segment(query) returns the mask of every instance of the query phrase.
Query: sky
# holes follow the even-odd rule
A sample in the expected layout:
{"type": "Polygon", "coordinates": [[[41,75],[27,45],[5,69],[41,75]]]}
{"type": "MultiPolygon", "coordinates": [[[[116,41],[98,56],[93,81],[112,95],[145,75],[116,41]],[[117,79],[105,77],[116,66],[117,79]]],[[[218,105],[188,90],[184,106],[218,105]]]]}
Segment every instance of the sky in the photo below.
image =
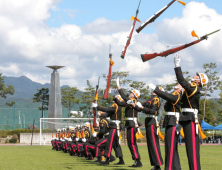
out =
{"type": "MultiPolygon", "coordinates": [[[[126,43],[127,37],[133,22],[129,19],[135,14],[140,0],[105,0],[84,0],[80,1],[72,0],[21,0],[17,1],[11,0],[0,0],[0,55],[1,59],[0,68],[0,73],[6,76],[18,77],[24,75],[36,82],[43,83],[50,83],[51,70],[45,66],[54,65],[61,65],[66,67],[59,70],[61,85],[77,86],[82,91],[86,86],[86,80],[90,80],[93,86],[96,86],[98,77],[108,73],[109,62],[108,58],[109,54],[109,44],[112,48],[113,58],[114,64],[113,71],[130,71],[129,79],[136,81],[142,81],[146,83],[161,84],[173,83],[175,80],[173,54],[166,58],[158,57],[146,62],[142,62],[140,55],[146,53],[159,52],[166,49],[167,45],[185,44],[197,39],[191,36],[191,31],[194,29],[199,37],[222,28],[222,0],[184,0],[187,4],[184,6],[176,2],[170,7],[153,23],[144,28],[139,34],[134,31],[130,46],[129,46],[124,60],[120,58],[122,49],[126,43]]],[[[211,35],[207,41],[203,41],[193,46],[179,52],[181,59],[181,66],[183,71],[189,71],[192,76],[197,72],[204,72],[203,64],[213,62],[217,62],[217,69],[218,74],[222,79],[222,30],[218,33],[211,35]]],[[[170,2],[170,0],[161,0],[155,1],[145,0],[141,0],[138,17],[143,22],[170,2]]],[[[101,78],[100,85],[101,89],[106,87],[106,81],[101,78]]],[[[136,23],[135,29],[139,27],[141,23],[136,23]]]]}

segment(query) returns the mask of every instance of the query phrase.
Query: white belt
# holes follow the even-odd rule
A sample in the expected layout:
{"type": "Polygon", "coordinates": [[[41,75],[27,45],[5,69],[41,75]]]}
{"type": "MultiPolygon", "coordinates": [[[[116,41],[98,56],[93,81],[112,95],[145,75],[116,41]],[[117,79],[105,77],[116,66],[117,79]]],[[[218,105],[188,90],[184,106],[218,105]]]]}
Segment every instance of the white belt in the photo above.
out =
{"type": "Polygon", "coordinates": [[[126,120],[130,120],[137,121],[137,118],[130,117],[126,117],[126,120]]]}
{"type": "Polygon", "coordinates": [[[198,113],[198,110],[196,109],[186,108],[182,108],[182,112],[190,112],[194,113],[195,120],[196,128],[196,134],[198,134],[198,123],[199,125],[198,119],[198,115],[197,117],[198,113]]]}
{"type": "Polygon", "coordinates": [[[118,124],[120,124],[122,122],[118,120],[111,120],[111,122],[118,124]]]}
{"type": "Polygon", "coordinates": [[[174,116],[179,115],[179,112],[166,112],[165,115],[167,115],[172,116],[170,115],[174,116]]]}
{"type": "Polygon", "coordinates": [[[175,116],[177,119],[178,122],[179,120],[179,112],[166,112],[165,115],[171,116],[175,116]]]}
{"type": "Polygon", "coordinates": [[[193,112],[197,109],[186,108],[182,108],[182,112],[193,112]]]}
{"type": "Polygon", "coordinates": [[[111,120],[111,122],[115,123],[117,126],[118,131],[120,128],[119,124],[122,122],[118,120],[111,120]]]}
{"type": "Polygon", "coordinates": [[[135,127],[138,128],[139,126],[138,125],[137,118],[130,117],[126,117],[126,120],[133,120],[135,123],[135,127]]]}
{"type": "Polygon", "coordinates": [[[158,116],[147,114],[146,113],[146,117],[152,117],[156,119],[157,117],[158,116]]]}
{"type": "MultiPolygon", "coordinates": [[[[175,116],[176,118],[176,124],[178,124],[179,120],[179,112],[166,112],[165,115],[170,116],[175,116]]],[[[179,134],[179,131],[177,131],[177,134],[179,134]]]]}

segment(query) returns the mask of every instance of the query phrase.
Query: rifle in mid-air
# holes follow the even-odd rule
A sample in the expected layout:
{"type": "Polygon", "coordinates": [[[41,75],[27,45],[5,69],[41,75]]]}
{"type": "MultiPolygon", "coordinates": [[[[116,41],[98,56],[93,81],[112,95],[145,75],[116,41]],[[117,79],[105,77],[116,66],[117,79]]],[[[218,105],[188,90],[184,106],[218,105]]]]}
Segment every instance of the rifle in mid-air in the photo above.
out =
{"type": "Polygon", "coordinates": [[[186,3],[183,2],[178,0],[172,0],[170,3],[157,12],[146,21],[139,27],[136,29],[136,32],[139,33],[144,27],[153,22],[168,8],[176,1],[177,1],[183,5],[185,6],[186,3]]]}
{"type": "Polygon", "coordinates": [[[136,21],[141,22],[137,17],[137,16],[139,12],[139,8],[141,0],[140,1],[136,12],[136,16],[135,17],[133,16],[132,15],[131,20],[134,20],[133,25],[131,28],[129,36],[126,38],[128,38],[126,44],[123,49],[122,51],[121,58],[124,59],[127,48],[129,46],[132,36],[136,22],[136,21]]]}
{"type": "MultiPolygon", "coordinates": [[[[198,39],[198,40],[192,42],[187,44],[182,45],[178,47],[167,50],[159,53],[147,54],[141,54],[142,61],[144,62],[152,59],[158,57],[156,56],[166,57],[171,54],[175,53],[188,47],[198,43],[202,41],[203,40],[207,40],[209,35],[213,34],[221,30],[219,29],[211,33],[205,35],[199,38],[198,39]]],[[[192,31],[191,35],[194,36],[198,37],[194,31],[192,31]]]]}
{"type": "Polygon", "coordinates": [[[108,99],[109,91],[110,84],[112,71],[112,67],[114,64],[114,62],[112,60],[111,45],[110,47],[109,58],[109,71],[107,81],[107,86],[104,93],[103,99],[108,99]]]}

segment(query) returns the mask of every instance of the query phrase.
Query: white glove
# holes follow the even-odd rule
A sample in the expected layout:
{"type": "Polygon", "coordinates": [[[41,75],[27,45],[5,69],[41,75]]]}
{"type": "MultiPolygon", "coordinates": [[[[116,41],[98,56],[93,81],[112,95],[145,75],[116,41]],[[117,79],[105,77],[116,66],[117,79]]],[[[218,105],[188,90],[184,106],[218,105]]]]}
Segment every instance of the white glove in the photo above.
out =
{"type": "Polygon", "coordinates": [[[120,86],[119,81],[119,77],[117,77],[116,81],[117,87],[120,86]]]}
{"type": "Polygon", "coordinates": [[[138,101],[136,105],[140,108],[142,107],[142,104],[139,102],[138,101]]]}
{"type": "Polygon", "coordinates": [[[150,83],[148,85],[151,90],[154,91],[156,87],[154,84],[150,83]]]}
{"type": "Polygon", "coordinates": [[[95,131],[92,135],[93,137],[97,137],[97,133],[95,131]]]}
{"type": "Polygon", "coordinates": [[[132,100],[128,100],[127,103],[128,104],[130,105],[134,103],[134,101],[132,100]]]}
{"type": "Polygon", "coordinates": [[[99,105],[97,103],[92,103],[91,107],[95,108],[99,105]]]}
{"type": "Polygon", "coordinates": [[[180,67],[180,62],[181,60],[179,54],[175,54],[174,59],[175,68],[176,67],[180,67]]]}
{"type": "Polygon", "coordinates": [[[79,141],[79,138],[76,138],[76,141],[79,141]]]}
{"type": "Polygon", "coordinates": [[[84,138],[83,137],[82,142],[86,142],[86,139],[84,138]]]}

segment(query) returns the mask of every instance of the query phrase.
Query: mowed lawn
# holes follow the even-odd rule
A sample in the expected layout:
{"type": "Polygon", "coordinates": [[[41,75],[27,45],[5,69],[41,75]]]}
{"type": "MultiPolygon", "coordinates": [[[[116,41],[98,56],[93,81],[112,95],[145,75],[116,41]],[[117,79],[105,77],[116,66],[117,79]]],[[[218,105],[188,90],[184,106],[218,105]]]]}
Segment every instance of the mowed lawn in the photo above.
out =
{"type": "MultiPolygon", "coordinates": [[[[122,146],[124,158],[126,164],[123,166],[118,166],[114,165],[118,160],[118,158],[115,162],[111,162],[109,166],[103,166],[98,164],[93,161],[87,161],[82,157],[71,156],[67,153],[63,153],[62,151],[56,151],[51,149],[51,146],[0,146],[0,169],[3,170],[57,170],[74,169],[79,170],[112,169],[120,170],[125,169],[134,169],[127,166],[132,165],[134,161],[131,158],[129,150],[127,146],[122,146]]],[[[222,145],[202,145],[201,148],[201,164],[202,170],[222,170],[222,145]]],[[[141,160],[143,164],[143,168],[136,168],[139,169],[143,169],[150,170],[151,168],[149,159],[148,155],[147,146],[143,146],[139,145],[139,151],[141,156],[141,160]]],[[[188,163],[186,155],[185,145],[179,146],[179,153],[181,162],[182,170],[189,170],[188,163]]],[[[162,155],[164,160],[164,146],[161,146],[162,155]]],[[[160,168],[164,169],[164,165],[160,168]]]]}

